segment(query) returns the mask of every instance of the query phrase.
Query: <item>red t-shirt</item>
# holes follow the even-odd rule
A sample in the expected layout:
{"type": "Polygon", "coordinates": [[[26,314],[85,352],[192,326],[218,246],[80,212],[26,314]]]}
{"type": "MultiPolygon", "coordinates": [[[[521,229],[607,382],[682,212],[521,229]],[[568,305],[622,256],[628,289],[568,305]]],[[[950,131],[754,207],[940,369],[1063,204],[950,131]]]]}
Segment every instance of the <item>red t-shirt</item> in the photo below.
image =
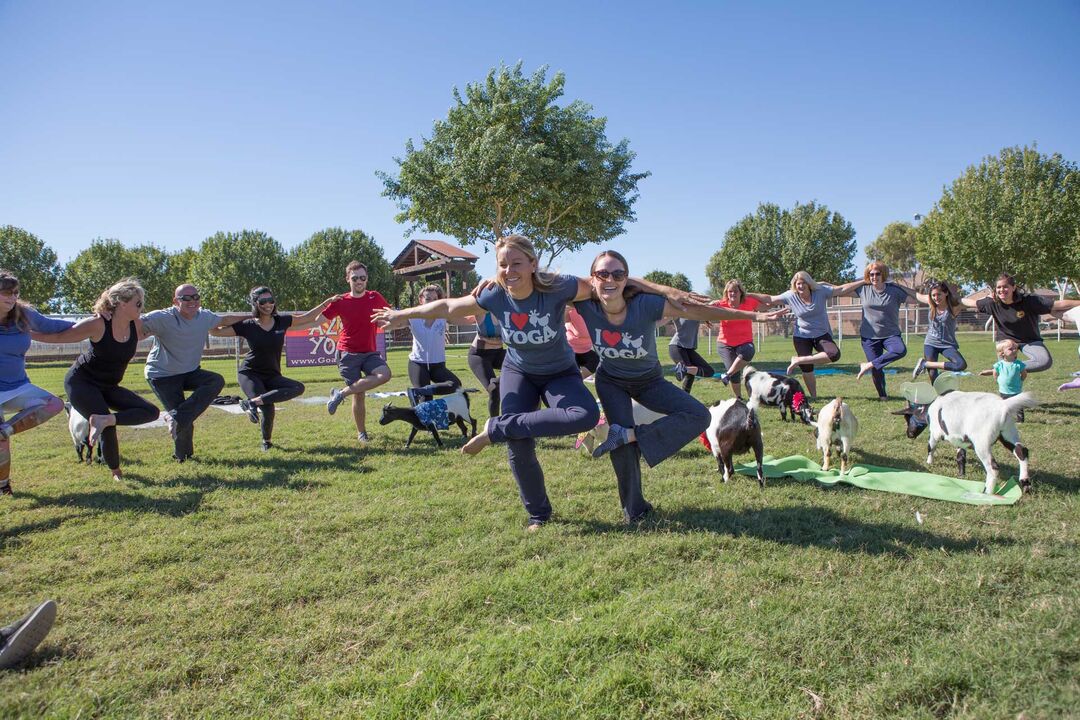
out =
{"type": "MultiPolygon", "coordinates": [[[[717,339],[719,343],[731,347],[753,342],[752,320],[727,320],[718,323],[717,339]]],[[[733,309],[748,311],[755,311],[761,303],[754,298],[746,297],[740,305],[733,309]]],[[[713,307],[732,308],[727,299],[712,302],[713,307]]]]}
{"type": "Polygon", "coordinates": [[[350,294],[332,302],[322,313],[326,318],[331,319],[340,316],[342,323],[338,344],[339,349],[346,352],[363,353],[376,351],[376,326],[371,320],[372,313],[379,308],[388,307],[388,303],[378,291],[366,291],[360,297],[355,297],[350,294]]]}

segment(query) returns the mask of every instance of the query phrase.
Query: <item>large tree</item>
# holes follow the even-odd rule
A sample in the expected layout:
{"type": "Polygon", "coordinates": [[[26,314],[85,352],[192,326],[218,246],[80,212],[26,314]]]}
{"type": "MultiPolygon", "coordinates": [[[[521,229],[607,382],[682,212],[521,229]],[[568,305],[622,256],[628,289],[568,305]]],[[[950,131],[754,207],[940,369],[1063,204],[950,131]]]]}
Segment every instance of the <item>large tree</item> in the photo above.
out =
{"type": "Polygon", "coordinates": [[[293,295],[288,298],[288,305],[303,308],[314,306],[329,296],[348,291],[348,285],[345,280],[345,266],[352,260],[363,262],[368,268],[369,278],[367,288],[381,292],[390,302],[394,301],[402,284],[394,274],[379,245],[361,230],[346,230],[336,227],[319,231],[291,250],[288,257],[289,271],[292,277],[293,295]]]}
{"type": "Polygon", "coordinates": [[[526,78],[519,63],[511,68],[504,66],[491,70],[485,81],[467,85],[463,94],[453,89],[454,102],[446,119],[436,121],[431,134],[418,148],[409,139],[404,158],[395,158],[400,174],[377,173],[385,185],[384,194],[396,201],[401,211],[396,220],[417,229],[450,235],[466,246],[479,240],[491,242],[511,233],[525,233],[535,242],[544,262],[590,243],[606,242],[624,232],[624,224],[633,221],[638,182],[650,174],[630,172],[634,155],[625,139],[612,146],[606,136],[606,118],[593,116],[591,106],[578,100],[562,106],[556,102],[563,95],[565,79],[561,72],[547,82],[545,66],[526,78]]]}
{"type": "Polygon", "coordinates": [[[674,274],[661,270],[653,270],[643,276],[648,281],[689,292],[692,290],[691,282],[687,276],[680,272],[674,274]]]}
{"type": "Polygon", "coordinates": [[[894,273],[907,273],[917,268],[916,250],[916,231],[913,225],[907,222],[892,222],[886,226],[876,240],[865,248],[868,259],[884,262],[894,273]]]}
{"type": "Polygon", "coordinates": [[[776,294],[788,289],[791,276],[797,271],[805,270],[817,279],[836,282],[849,280],[853,276],[852,260],[856,251],[855,232],[851,224],[839,214],[816,202],[797,204],[789,210],[770,203],[761,203],[754,214],[746,216],[726,231],[722,248],[712,256],[706,268],[713,294],[719,297],[727,280],[738,278],[749,291],[776,294]]]}
{"type": "Polygon", "coordinates": [[[1076,248],[1080,234],[1080,176],[1076,164],[1066,161],[1059,154],[1043,155],[1034,147],[1009,147],[969,168],[949,186],[918,228],[917,255],[925,270],[964,283],[990,284],[1000,272],[1012,273],[1029,286],[1050,284],[1078,273],[1076,248]]]}
{"type": "Polygon", "coordinates": [[[10,225],[0,226],[0,268],[13,272],[19,280],[20,298],[44,310],[51,310],[56,293],[61,272],[55,252],[33,234],[21,228],[10,225]]]}
{"type": "Polygon", "coordinates": [[[164,250],[152,245],[126,247],[119,240],[97,238],[66,265],[61,282],[64,305],[68,310],[89,312],[102,291],[123,278],[132,277],[139,279],[146,292],[145,307],[151,309],[170,305],[173,287],[167,273],[169,255],[164,250]]]}
{"type": "Polygon", "coordinates": [[[291,286],[284,249],[276,240],[261,231],[245,230],[238,233],[219,232],[203,241],[191,263],[189,281],[198,287],[205,307],[221,312],[249,309],[249,292],[254,286],[265,285],[286,297],[291,286]]]}

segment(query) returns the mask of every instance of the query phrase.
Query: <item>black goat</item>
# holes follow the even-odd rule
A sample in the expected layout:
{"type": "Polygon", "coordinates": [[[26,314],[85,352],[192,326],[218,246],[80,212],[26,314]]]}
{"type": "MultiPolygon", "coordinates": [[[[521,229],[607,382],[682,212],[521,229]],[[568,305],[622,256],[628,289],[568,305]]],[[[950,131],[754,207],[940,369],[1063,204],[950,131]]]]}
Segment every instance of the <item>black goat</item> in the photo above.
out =
{"type": "MultiPolygon", "coordinates": [[[[405,446],[409,448],[418,431],[425,430],[431,432],[436,443],[440,448],[444,447],[435,424],[421,420],[416,407],[397,407],[391,404],[386,404],[383,409],[379,424],[386,425],[394,421],[405,421],[413,426],[405,446]]],[[[454,393],[420,405],[427,405],[431,403],[445,403],[446,411],[449,422],[454,422],[460,429],[465,439],[470,437],[465,421],[471,422],[472,436],[476,435],[476,421],[470,415],[470,402],[465,390],[459,390],[454,393]]],[[[420,408],[422,413],[425,408],[420,408]]]]}
{"type": "Polygon", "coordinates": [[[733,461],[734,455],[744,453],[752,449],[755,455],[757,470],[757,480],[762,489],[765,485],[765,478],[762,465],[763,455],[763,442],[760,423],[755,413],[740,399],[729,399],[710,406],[711,422],[705,433],[709,448],[717,460],[718,470],[723,476],[725,484],[734,472],[733,461]]]}

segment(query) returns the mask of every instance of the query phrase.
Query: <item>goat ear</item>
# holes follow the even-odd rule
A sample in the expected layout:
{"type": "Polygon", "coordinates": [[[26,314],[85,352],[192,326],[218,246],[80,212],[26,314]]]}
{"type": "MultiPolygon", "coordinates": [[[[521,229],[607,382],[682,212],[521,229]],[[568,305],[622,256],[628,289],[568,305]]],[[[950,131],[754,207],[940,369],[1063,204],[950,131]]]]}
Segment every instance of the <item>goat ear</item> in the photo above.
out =
{"type": "Polygon", "coordinates": [[[909,407],[905,407],[904,409],[892,411],[890,414],[901,416],[909,416],[913,414],[913,409],[909,407]]]}

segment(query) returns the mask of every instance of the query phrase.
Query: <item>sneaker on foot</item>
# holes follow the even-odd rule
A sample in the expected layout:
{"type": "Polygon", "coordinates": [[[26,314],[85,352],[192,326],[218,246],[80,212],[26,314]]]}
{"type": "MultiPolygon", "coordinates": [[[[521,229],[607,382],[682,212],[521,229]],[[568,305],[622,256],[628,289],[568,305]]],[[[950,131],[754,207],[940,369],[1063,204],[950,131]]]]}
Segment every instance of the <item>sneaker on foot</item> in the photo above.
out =
{"type": "Polygon", "coordinates": [[[912,373],[912,378],[915,379],[921,374],[925,371],[926,358],[920,357],[917,361],[912,373]]]}
{"type": "Polygon", "coordinates": [[[269,441],[263,441],[262,444],[262,451],[266,452],[273,448],[273,444],[269,441]]]}
{"type": "Polygon", "coordinates": [[[685,379],[687,374],[687,370],[685,364],[679,361],[675,366],[674,371],[675,378],[680,382],[685,379]]]}
{"type": "Polygon", "coordinates": [[[0,421],[0,438],[9,439],[13,433],[13,429],[11,425],[6,422],[0,421]]]}
{"type": "Polygon", "coordinates": [[[0,495],[4,495],[13,496],[13,491],[9,480],[3,483],[0,487],[0,495]]]}
{"type": "Polygon", "coordinates": [[[358,442],[362,444],[367,444],[369,441],[369,437],[366,431],[362,431],[358,433],[357,438],[358,442]]]}
{"type": "Polygon", "coordinates": [[[725,385],[727,385],[730,383],[730,379],[729,374],[725,372],[720,374],[718,379],[725,385]]]}
{"type": "Polygon", "coordinates": [[[251,422],[257,424],[259,421],[258,407],[249,400],[245,399],[241,399],[239,403],[242,410],[246,412],[251,422]]]}
{"type": "Polygon", "coordinates": [[[592,457],[597,458],[627,443],[629,434],[629,429],[614,423],[609,426],[608,436],[603,442],[596,446],[592,452],[592,457]]]}
{"type": "Polygon", "coordinates": [[[33,610],[29,615],[0,632],[0,669],[11,668],[26,660],[47,635],[55,620],[56,614],[56,605],[54,601],[48,600],[33,610]]]}
{"type": "Polygon", "coordinates": [[[341,402],[344,400],[344,396],[341,391],[334,387],[331,392],[331,397],[326,405],[328,413],[332,416],[336,411],[341,402]]]}

